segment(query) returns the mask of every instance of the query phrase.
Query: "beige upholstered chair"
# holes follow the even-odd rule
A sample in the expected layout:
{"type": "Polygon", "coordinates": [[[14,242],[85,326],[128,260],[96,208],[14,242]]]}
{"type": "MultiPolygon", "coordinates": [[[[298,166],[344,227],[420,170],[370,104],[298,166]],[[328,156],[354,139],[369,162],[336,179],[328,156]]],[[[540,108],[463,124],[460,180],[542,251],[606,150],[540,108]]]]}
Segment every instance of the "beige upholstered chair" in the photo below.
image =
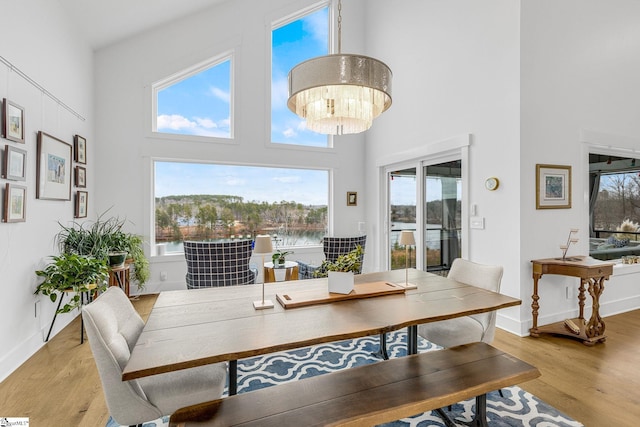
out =
{"type": "Polygon", "coordinates": [[[82,315],[90,344],[99,373],[108,409],[112,418],[121,425],[138,425],[173,413],[179,408],[220,398],[222,394],[226,378],[226,364],[222,363],[151,376],[129,381],[122,381],[121,376],[133,348],[144,326],[143,321],[122,290],[118,287],[111,287],[93,302],[83,307],[82,315]]]}
{"type": "MultiPolygon", "coordinates": [[[[481,341],[487,343],[492,343],[495,333],[496,311],[473,315],[437,322],[419,325],[418,334],[429,341],[446,348],[458,345],[481,341]]],[[[457,258],[452,264],[448,277],[456,281],[492,291],[499,292],[504,267],[484,265],[457,258]]]]}

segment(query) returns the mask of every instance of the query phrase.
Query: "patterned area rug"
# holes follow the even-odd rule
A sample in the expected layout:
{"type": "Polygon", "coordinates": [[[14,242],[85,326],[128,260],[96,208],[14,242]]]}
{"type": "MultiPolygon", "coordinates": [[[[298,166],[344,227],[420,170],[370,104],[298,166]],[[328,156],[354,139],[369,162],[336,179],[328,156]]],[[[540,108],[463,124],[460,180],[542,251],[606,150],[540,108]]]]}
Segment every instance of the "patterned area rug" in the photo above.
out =
{"type": "MultiPolygon", "coordinates": [[[[379,340],[377,336],[373,336],[315,346],[238,361],[238,386],[239,394],[245,392],[334,371],[380,361],[374,354],[378,349],[379,340]]],[[[503,397],[496,391],[487,395],[487,412],[490,426],[495,427],[549,427],[553,426],[568,427],[583,427],[582,424],[561,413],[551,406],[518,387],[510,387],[502,390],[503,397]]],[[[382,425],[386,427],[445,427],[442,419],[434,413],[429,412],[382,425]]],[[[406,355],[406,334],[403,330],[388,334],[388,349],[390,357],[400,357],[406,355]]],[[[471,399],[454,405],[449,415],[456,421],[468,422],[472,420],[475,400],[471,399]]],[[[419,352],[437,350],[438,346],[421,339],[419,343],[419,352]]],[[[143,424],[145,427],[167,427],[168,417],[143,424]]],[[[105,427],[120,427],[111,418],[105,427]]]]}

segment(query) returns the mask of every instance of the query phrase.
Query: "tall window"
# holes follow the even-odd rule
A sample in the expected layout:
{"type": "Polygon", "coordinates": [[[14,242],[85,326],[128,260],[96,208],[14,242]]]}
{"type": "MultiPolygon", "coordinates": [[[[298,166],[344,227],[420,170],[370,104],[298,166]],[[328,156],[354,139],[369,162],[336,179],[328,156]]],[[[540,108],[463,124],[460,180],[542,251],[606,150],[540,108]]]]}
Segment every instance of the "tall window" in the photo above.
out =
{"type": "Polygon", "coordinates": [[[293,67],[307,59],[328,54],[329,32],[328,5],[293,21],[276,24],[272,32],[271,123],[271,142],[278,143],[320,147],[327,147],[330,139],[327,135],[319,134],[306,129],[305,121],[290,111],[287,106],[288,92],[288,73],[293,67]]]}
{"type": "Polygon", "coordinates": [[[195,66],[155,84],[153,88],[156,109],[154,131],[164,133],[223,138],[232,138],[231,79],[231,69],[232,63],[230,55],[195,66]]]}
{"type": "Polygon", "coordinates": [[[258,234],[268,234],[273,236],[278,247],[318,245],[327,231],[328,213],[329,172],[325,170],[296,169],[195,163],[155,161],[155,243],[167,243],[167,252],[182,252],[182,240],[216,240],[253,238],[258,234]]]}

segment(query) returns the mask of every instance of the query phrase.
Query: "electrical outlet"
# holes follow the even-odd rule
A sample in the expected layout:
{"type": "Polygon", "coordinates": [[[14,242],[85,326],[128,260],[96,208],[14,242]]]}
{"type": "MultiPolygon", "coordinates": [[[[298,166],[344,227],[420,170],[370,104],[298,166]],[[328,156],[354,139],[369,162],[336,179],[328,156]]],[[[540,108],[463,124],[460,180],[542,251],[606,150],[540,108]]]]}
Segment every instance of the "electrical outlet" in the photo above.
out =
{"type": "Polygon", "coordinates": [[[39,301],[35,301],[34,308],[34,317],[37,318],[39,317],[40,313],[40,301],[38,300],[39,301]]]}
{"type": "Polygon", "coordinates": [[[570,286],[566,286],[565,290],[566,292],[566,299],[568,300],[573,298],[573,288],[570,286]]]}
{"type": "Polygon", "coordinates": [[[168,279],[168,275],[166,271],[165,273],[164,271],[160,273],[160,280],[162,281],[166,281],[168,279]]]}

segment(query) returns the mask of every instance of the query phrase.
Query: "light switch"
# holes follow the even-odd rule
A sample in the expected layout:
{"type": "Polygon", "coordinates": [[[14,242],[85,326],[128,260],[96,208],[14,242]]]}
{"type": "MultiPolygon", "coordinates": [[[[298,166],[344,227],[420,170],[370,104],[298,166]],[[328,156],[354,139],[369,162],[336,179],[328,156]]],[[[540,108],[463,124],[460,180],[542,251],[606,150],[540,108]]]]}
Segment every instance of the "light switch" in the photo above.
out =
{"type": "Polygon", "coordinates": [[[473,229],[484,229],[484,224],[485,220],[484,217],[479,217],[475,216],[477,217],[471,217],[470,220],[470,228],[473,229]]]}

